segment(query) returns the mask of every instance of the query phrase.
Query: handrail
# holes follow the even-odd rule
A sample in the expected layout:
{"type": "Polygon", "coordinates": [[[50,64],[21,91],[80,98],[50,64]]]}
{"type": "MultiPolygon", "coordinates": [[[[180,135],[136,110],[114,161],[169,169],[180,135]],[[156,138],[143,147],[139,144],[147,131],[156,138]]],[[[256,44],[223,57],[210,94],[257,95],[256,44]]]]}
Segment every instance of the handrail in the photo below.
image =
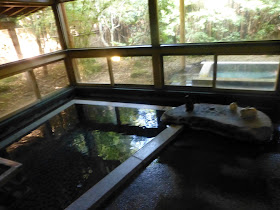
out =
{"type": "Polygon", "coordinates": [[[64,51],[58,51],[56,52],[50,53],[38,56],[31,58],[24,59],[9,63],[0,65],[0,79],[14,75],[20,73],[27,71],[30,69],[38,67],[44,65],[61,60],[65,58],[66,58],[66,52],[64,51]]]}
{"type": "Polygon", "coordinates": [[[150,56],[155,52],[160,54],[164,56],[173,55],[267,55],[280,54],[280,41],[255,41],[253,42],[242,42],[220,43],[201,43],[179,44],[160,45],[159,47],[152,47],[151,45],[137,46],[114,47],[100,48],[72,48],[67,50],[68,55],[72,58],[80,58],[101,57],[116,56],[114,55],[123,56],[150,56]]]}

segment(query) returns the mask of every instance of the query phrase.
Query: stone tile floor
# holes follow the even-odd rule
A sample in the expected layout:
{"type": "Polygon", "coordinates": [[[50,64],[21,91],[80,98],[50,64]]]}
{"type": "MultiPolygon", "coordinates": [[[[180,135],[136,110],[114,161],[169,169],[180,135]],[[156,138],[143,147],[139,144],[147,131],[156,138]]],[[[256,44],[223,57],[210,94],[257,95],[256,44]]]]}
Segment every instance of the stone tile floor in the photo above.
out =
{"type": "Polygon", "coordinates": [[[209,210],[213,209],[238,210],[258,209],[263,210],[267,209],[272,210],[280,209],[280,148],[277,143],[273,143],[266,145],[256,145],[240,143],[215,135],[206,132],[186,130],[171,144],[167,146],[157,159],[156,159],[118,191],[116,191],[99,209],[172,209],[209,210]]]}

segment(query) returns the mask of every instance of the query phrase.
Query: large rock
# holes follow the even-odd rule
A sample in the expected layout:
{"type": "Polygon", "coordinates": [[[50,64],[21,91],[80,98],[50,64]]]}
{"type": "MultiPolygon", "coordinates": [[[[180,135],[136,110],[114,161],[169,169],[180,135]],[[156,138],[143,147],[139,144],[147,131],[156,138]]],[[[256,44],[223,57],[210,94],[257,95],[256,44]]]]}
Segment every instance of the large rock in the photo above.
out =
{"type": "Polygon", "coordinates": [[[161,120],[167,124],[185,124],[189,126],[194,129],[210,131],[211,132],[242,141],[258,142],[260,143],[270,141],[272,137],[273,128],[272,123],[270,119],[267,115],[262,112],[257,110],[255,117],[250,117],[246,118],[242,117],[240,111],[245,109],[237,106],[236,110],[230,110],[230,107],[226,105],[208,104],[202,104],[194,104],[194,107],[193,111],[186,112],[186,107],[183,105],[167,111],[162,115],[161,120]]]}

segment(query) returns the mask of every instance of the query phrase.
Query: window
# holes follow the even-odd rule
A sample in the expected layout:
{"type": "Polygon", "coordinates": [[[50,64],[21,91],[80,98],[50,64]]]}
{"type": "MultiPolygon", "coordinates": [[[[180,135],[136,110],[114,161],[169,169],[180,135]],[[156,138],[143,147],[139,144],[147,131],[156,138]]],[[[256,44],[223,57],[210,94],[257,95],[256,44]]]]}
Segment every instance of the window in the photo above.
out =
{"type": "Polygon", "coordinates": [[[42,66],[43,67],[36,68],[34,69],[34,73],[37,81],[41,96],[45,96],[53,92],[69,85],[69,83],[65,68],[64,61],[59,61],[54,63],[42,66]]]}
{"type": "Polygon", "coordinates": [[[21,11],[26,11],[25,15],[13,16],[18,11],[14,11],[15,7],[7,11],[10,13],[4,13],[8,9],[5,7],[0,7],[2,14],[0,18],[0,65],[6,63],[26,58],[32,57],[46,53],[52,52],[61,49],[57,32],[54,16],[51,7],[48,7],[31,14],[29,14],[35,7],[26,7],[21,11]]]}
{"type": "MultiPolygon", "coordinates": [[[[238,56],[231,55],[229,56],[218,56],[217,71],[217,79],[216,86],[217,88],[238,89],[247,89],[258,90],[271,91],[275,90],[276,81],[279,71],[279,56],[268,55],[264,55],[238,56]]],[[[206,75],[208,70],[210,75],[212,70],[210,66],[205,72],[206,75]]]]}
{"type": "Polygon", "coordinates": [[[280,38],[279,26],[280,22],[279,15],[279,7],[280,5],[278,0],[202,0],[184,0],[184,11],[180,10],[180,0],[159,0],[159,22],[161,43],[167,44],[176,43],[191,43],[214,42],[248,41],[265,40],[276,40],[280,38]],[[180,17],[183,18],[184,22],[180,22],[180,17]],[[184,36],[180,36],[180,31],[183,32],[184,36]]]}
{"type": "Polygon", "coordinates": [[[66,10],[66,15],[68,20],[71,37],[74,43],[73,47],[77,48],[88,47],[126,46],[150,44],[150,31],[148,9],[148,1],[146,0],[111,1],[107,0],[78,0],[69,2],[63,4],[66,10]]]}
{"type": "Polygon", "coordinates": [[[77,65],[77,75],[79,75],[79,82],[84,83],[103,84],[110,84],[110,80],[107,62],[107,58],[78,58],[80,59],[75,59],[74,61],[77,65]]]}
{"type": "Polygon", "coordinates": [[[211,68],[214,60],[214,56],[164,56],[164,79],[165,85],[182,86],[212,86],[213,75],[213,71],[211,72],[207,72],[206,76],[204,72],[207,65],[208,67],[210,62],[211,68]]]}
{"type": "Polygon", "coordinates": [[[146,57],[112,57],[112,66],[115,84],[132,84],[147,85],[151,85],[153,84],[152,63],[152,58],[148,56],[144,56],[146,57]]]}
{"type": "Polygon", "coordinates": [[[0,80],[0,116],[1,118],[10,113],[36,101],[36,98],[33,90],[31,85],[29,85],[29,78],[26,72],[9,77],[0,80]]]}

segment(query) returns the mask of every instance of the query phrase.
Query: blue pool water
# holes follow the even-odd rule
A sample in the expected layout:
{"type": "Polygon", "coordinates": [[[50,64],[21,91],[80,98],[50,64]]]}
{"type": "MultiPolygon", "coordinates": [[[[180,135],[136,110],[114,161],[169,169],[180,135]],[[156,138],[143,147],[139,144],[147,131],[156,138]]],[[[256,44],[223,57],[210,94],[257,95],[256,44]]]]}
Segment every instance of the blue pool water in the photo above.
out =
{"type": "Polygon", "coordinates": [[[243,79],[241,78],[254,79],[272,79],[276,77],[276,72],[243,72],[234,72],[230,71],[226,72],[222,72],[218,71],[217,74],[217,78],[238,78],[243,79]]]}
{"type": "Polygon", "coordinates": [[[229,63],[231,62],[225,63],[219,62],[217,66],[217,77],[220,78],[238,78],[259,79],[264,79],[275,78],[279,67],[279,65],[277,62],[273,63],[268,63],[248,62],[243,62],[237,63],[239,62],[235,62],[229,63]]]}

